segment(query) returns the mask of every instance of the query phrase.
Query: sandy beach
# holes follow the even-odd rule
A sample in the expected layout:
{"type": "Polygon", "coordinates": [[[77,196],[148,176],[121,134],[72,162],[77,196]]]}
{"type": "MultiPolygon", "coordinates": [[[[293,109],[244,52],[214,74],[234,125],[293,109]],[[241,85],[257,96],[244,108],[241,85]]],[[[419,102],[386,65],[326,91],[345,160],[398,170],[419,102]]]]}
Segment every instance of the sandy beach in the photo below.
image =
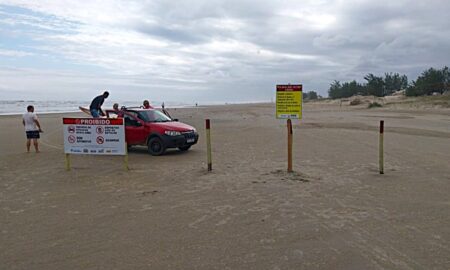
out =
{"type": "MultiPolygon", "coordinates": [[[[44,131],[40,142],[42,153],[25,153],[25,137],[20,116],[0,116],[0,269],[258,269],[450,269],[450,109],[424,110],[370,109],[332,104],[306,103],[302,121],[294,121],[294,174],[287,173],[286,121],[275,119],[275,104],[229,105],[169,110],[173,116],[197,128],[200,134],[199,143],[186,152],[170,151],[164,156],[150,156],[144,147],[131,149],[129,156],[130,172],[124,171],[122,157],[72,156],[72,171],[65,171],[61,114],[38,114],[44,131]],[[385,175],[378,174],[378,122],[385,120],[385,175]],[[207,173],[204,118],[211,118],[213,155],[213,172],[207,173]]],[[[83,116],[76,113],[63,116],[83,116]]]]}

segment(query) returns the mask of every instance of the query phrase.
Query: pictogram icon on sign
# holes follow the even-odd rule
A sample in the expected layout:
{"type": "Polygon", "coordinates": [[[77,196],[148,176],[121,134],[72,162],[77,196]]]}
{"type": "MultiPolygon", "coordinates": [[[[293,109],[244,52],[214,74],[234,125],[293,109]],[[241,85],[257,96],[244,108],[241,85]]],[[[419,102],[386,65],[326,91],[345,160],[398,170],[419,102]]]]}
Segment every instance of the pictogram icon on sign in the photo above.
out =
{"type": "Polygon", "coordinates": [[[104,138],[102,136],[98,136],[96,140],[97,143],[99,144],[103,144],[104,142],[104,138]]]}
{"type": "Polygon", "coordinates": [[[69,143],[75,143],[76,141],[76,137],[73,135],[69,135],[68,138],[69,143]]]}
{"type": "Polygon", "coordinates": [[[73,126],[68,126],[68,132],[70,133],[74,133],[75,131],[75,127],[73,126]]]}
{"type": "Polygon", "coordinates": [[[104,132],[104,128],[102,126],[98,126],[96,129],[97,134],[103,134],[104,132]]]}

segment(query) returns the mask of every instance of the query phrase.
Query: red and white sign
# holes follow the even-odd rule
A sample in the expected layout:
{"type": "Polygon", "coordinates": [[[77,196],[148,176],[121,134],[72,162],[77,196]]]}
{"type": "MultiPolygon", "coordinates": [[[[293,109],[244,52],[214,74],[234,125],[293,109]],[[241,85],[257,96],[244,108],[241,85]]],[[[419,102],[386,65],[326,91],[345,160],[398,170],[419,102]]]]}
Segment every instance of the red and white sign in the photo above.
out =
{"type": "Polygon", "coordinates": [[[63,118],[64,142],[64,152],[68,154],[110,155],[125,155],[126,153],[124,120],[122,118],[112,119],[74,118],[63,118]]]}

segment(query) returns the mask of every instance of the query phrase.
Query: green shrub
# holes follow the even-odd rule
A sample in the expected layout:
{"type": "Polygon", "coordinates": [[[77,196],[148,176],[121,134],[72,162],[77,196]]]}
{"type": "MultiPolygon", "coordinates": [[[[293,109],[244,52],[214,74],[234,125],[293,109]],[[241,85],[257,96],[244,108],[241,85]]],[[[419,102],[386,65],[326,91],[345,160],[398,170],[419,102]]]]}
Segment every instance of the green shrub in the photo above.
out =
{"type": "Polygon", "coordinates": [[[371,108],[382,107],[382,104],[381,104],[377,102],[371,102],[370,104],[369,102],[368,108],[371,108]]]}

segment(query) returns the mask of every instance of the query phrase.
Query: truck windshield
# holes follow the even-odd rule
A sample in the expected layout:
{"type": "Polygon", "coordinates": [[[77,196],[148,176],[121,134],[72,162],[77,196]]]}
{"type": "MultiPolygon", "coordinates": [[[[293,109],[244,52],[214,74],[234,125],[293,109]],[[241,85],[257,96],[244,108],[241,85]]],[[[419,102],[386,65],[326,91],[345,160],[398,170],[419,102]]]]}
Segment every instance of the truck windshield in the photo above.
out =
{"type": "Polygon", "coordinates": [[[157,110],[148,110],[144,111],[140,111],[138,112],[139,116],[139,118],[145,121],[146,122],[167,122],[172,121],[170,118],[161,112],[157,110]]]}

